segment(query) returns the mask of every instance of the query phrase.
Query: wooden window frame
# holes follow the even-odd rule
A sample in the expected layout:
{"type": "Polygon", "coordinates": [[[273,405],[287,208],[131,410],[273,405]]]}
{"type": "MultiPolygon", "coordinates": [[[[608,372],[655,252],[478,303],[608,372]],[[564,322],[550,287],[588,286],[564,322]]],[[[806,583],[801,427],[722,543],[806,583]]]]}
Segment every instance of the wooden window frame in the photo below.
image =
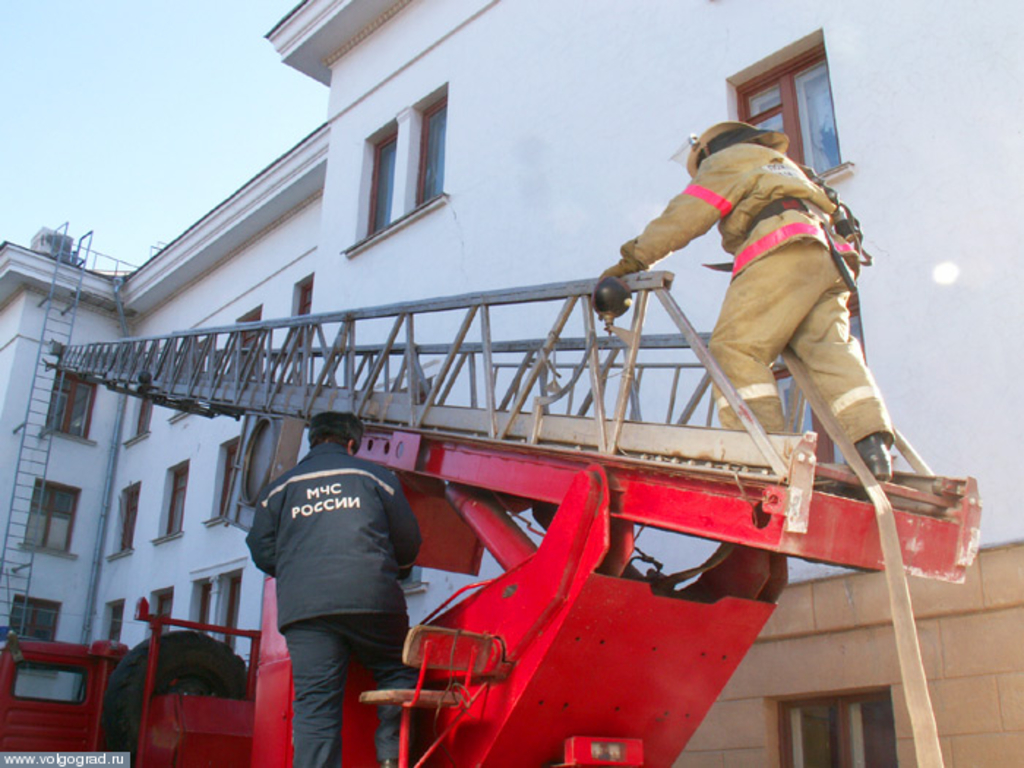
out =
{"type": "Polygon", "coordinates": [[[296,284],[295,316],[302,316],[311,314],[314,283],[314,274],[296,284]]]}
{"type": "MultiPolygon", "coordinates": [[[[438,113],[443,110],[447,113],[448,100],[447,96],[445,96],[422,111],[419,159],[416,201],[417,205],[421,205],[431,199],[443,193],[443,181],[440,190],[431,195],[430,199],[426,197],[426,184],[429,158],[428,151],[431,136],[430,125],[431,119],[438,113]]],[[[447,134],[447,114],[445,120],[445,137],[447,134]]],[[[444,166],[442,162],[441,167],[443,172],[444,166]]]]}
{"type": "Polygon", "coordinates": [[[241,445],[241,438],[239,437],[222,444],[221,459],[222,463],[221,484],[218,507],[218,516],[222,518],[229,517],[229,509],[233,494],[231,492],[233,482],[237,473],[235,465],[241,445]]]}
{"type": "Polygon", "coordinates": [[[135,436],[140,436],[149,433],[153,409],[153,402],[147,399],[143,398],[139,400],[139,406],[136,419],[135,430],[135,436]]]}
{"type": "MultiPolygon", "coordinates": [[[[779,705],[780,768],[794,768],[791,715],[795,709],[813,706],[836,706],[838,715],[838,755],[840,768],[853,768],[853,763],[850,756],[852,751],[849,718],[849,705],[886,701],[892,706],[892,699],[890,690],[875,690],[851,694],[841,694],[821,696],[805,699],[781,701],[779,705]]],[[[895,723],[893,735],[895,741],[895,723]]],[[[895,720],[895,710],[893,716],[895,720]]]]}
{"type": "MultiPolygon", "coordinates": [[[[381,157],[385,149],[393,147],[397,157],[397,146],[398,134],[397,129],[387,133],[376,141],[373,146],[372,182],[370,192],[370,199],[368,223],[368,236],[371,236],[387,228],[391,224],[390,204],[388,214],[388,221],[378,222],[378,194],[380,190],[381,176],[381,157]]],[[[392,175],[389,181],[389,191],[393,201],[395,185],[394,166],[392,166],[392,175]]]]}
{"type": "MultiPolygon", "coordinates": [[[[234,628],[238,627],[241,600],[242,572],[238,571],[225,576],[227,590],[226,604],[223,621],[223,626],[234,628]]],[[[224,641],[234,650],[235,644],[235,636],[227,634],[224,641]]]]}
{"type": "Polygon", "coordinates": [[[26,544],[33,547],[61,552],[70,552],[70,547],[72,540],[77,513],[77,507],[80,497],[80,489],[48,481],[37,479],[33,491],[32,500],[30,506],[30,521],[33,516],[45,517],[39,541],[29,541],[28,536],[31,529],[31,522],[26,532],[26,544]],[[66,540],[63,546],[54,546],[49,540],[53,515],[57,510],[53,507],[47,505],[47,497],[55,493],[66,493],[72,497],[72,501],[67,528],[66,540]],[[37,504],[37,493],[42,494],[37,504]]]}
{"type": "Polygon", "coordinates": [[[120,535],[120,547],[119,552],[125,552],[133,549],[135,531],[137,523],[139,502],[141,491],[141,482],[136,482],[126,487],[122,492],[122,513],[120,535]]]}
{"type": "Polygon", "coordinates": [[[50,403],[50,408],[47,419],[47,428],[55,432],[87,439],[90,431],[92,410],[95,398],[96,386],[79,378],[73,374],[66,373],[55,381],[50,403]],[[79,389],[85,389],[87,396],[81,431],[72,430],[72,425],[75,420],[77,397],[79,389]]]}
{"type": "Polygon", "coordinates": [[[170,493],[168,501],[167,516],[164,532],[167,536],[179,533],[183,530],[183,524],[189,472],[189,462],[187,461],[170,468],[170,493]]]}
{"type": "Polygon", "coordinates": [[[207,624],[211,623],[211,615],[213,584],[208,578],[198,584],[198,593],[199,601],[196,620],[200,623],[207,624]]]}
{"type": "MultiPolygon", "coordinates": [[[[236,323],[240,324],[243,323],[258,322],[262,320],[263,308],[262,304],[245,313],[236,319],[236,323]]],[[[243,331],[240,335],[240,347],[244,350],[248,350],[253,348],[259,336],[259,331],[243,331]]]]}
{"type": "Polygon", "coordinates": [[[108,604],[110,612],[108,620],[107,639],[113,642],[120,642],[123,626],[125,599],[109,602],[108,604]]]}
{"type": "Polygon", "coordinates": [[[796,76],[822,62],[828,63],[824,44],[818,44],[814,48],[794,57],[741,85],[736,88],[739,119],[745,122],[756,124],[764,120],[782,114],[783,130],[790,139],[787,155],[796,162],[804,163],[805,159],[801,126],[795,82],[796,76]],[[779,86],[781,104],[757,114],[750,114],[750,98],[775,85],[779,86]]]}
{"type": "MultiPolygon", "coordinates": [[[[162,615],[170,617],[173,615],[174,591],[173,587],[164,589],[153,592],[153,615],[162,615]]],[[[168,632],[168,626],[163,629],[168,632]]]]}
{"type": "Polygon", "coordinates": [[[54,641],[56,637],[61,607],[61,603],[47,600],[15,595],[12,602],[9,625],[21,638],[48,641],[54,641]],[[41,612],[51,612],[53,617],[52,625],[38,621],[41,612]],[[21,617],[16,621],[15,609],[20,609],[21,617]],[[22,626],[22,620],[27,618],[22,626]]]}

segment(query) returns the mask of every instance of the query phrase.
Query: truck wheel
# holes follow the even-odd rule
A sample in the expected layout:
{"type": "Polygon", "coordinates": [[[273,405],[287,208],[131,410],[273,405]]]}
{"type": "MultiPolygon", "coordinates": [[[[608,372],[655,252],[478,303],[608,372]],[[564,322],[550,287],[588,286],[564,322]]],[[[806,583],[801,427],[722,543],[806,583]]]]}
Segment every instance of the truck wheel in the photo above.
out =
{"type": "MultiPolygon", "coordinates": [[[[158,667],[155,678],[154,695],[173,693],[210,696],[232,699],[244,699],[246,694],[246,669],[243,660],[225,644],[198,632],[182,631],[168,633],[161,638],[158,667]]],[[[147,639],[124,656],[112,673],[104,696],[102,720],[108,750],[136,753],[150,643],[147,639]]]]}

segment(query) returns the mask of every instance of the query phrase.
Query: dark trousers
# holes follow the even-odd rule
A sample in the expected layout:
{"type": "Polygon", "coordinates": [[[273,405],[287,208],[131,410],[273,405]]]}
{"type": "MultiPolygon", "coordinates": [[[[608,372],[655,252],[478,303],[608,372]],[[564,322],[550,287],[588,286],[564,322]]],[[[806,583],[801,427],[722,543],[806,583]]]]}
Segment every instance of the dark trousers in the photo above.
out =
{"type": "MultiPolygon", "coordinates": [[[[341,762],[342,705],[349,658],[353,655],[372,673],[379,689],[413,688],[419,672],[401,663],[402,648],[409,627],[406,614],[383,614],[363,613],[318,617],[293,623],[283,630],[291,658],[295,697],[293,711],[294,768],[337,768],[341,762]]],[[[378,761],[398,757],[401,708],[396,706],[377,707],[380,723],[374,736],[378,761]]]]}

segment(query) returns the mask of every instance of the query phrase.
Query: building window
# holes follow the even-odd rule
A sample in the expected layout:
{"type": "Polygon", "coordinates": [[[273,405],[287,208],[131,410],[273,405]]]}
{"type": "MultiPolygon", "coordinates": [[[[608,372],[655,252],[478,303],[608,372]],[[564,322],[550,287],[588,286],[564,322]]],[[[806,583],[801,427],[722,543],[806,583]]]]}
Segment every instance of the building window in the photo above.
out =
{"type": "Polygon", "coordinates": [[[297,316],[302,315],[307,315],[311,313],[313,292],[314,277],[312,275],[296,284],[294,296],[294,308],[293,315],[297,316]]]}
{"type": "Polygon", "coordinates": [[[189,463],[185,462],[169,470],[170,492],[165,526],[163,535],[171,535],[182,531],[184,510],[189,470],[189,463]]]}
{"type": "Polygon", "coordinates": [[[374,143],[374,154],[370,204],[369,227],[368,234],[373,234],[385,228],[391,222],[391,210],[394,187],[397,147],[397,131],[374,143]]]}
{"type": "MultiPolygon", "coordinates": [[[[250,350],[255,346],[259,337],[259,331],[249,330],[251,331],[242,331],[240,335],[240,345],[243,350],[250,350]]],[[[237,318],[236,323],[242,323],[259,322],[262,318],[262,304],[254,309],[237,318]]]]}
{"type": "Polygon", "coordinates": [[[37,640],[50,641],[55,641],[58,618],[61,604],[56,602],[25,597],[21,595],[16,595],[13,600],[10,617],[10,626],[20,637],[37,640]]]}
{"type": "Polygon", "coordinates": [[[213,588],[212,580],[204,579],[194,583],[195,609],[195,620],[200,623],[209,624],[211,619],[211,611],[213,588]]]}
{"type": "Polygon", "coordinates": [[[47,419],[47,428],[52,431],[84,438],[88,437],[95,386],[81,380],[70,374],[66,374],[56,380],[51,397],[47,419]]]}
{"type": "Polygon", "coordinates": [[[783,768],[844,768],[848,766],[895,766],[897,762],[896,737],[890,693],[886,692],[843,697],[827,697],[805,701],[783,703],[780,721],[783,768]]]}
{"type": "Polygon", "coordinates": [[[423,111],[422,120],[419,175],[417,190],[417,205],[425,202],[443,193],[445,162],[445,145],[447,114],[447,98],[442,100],[423,111]]]}
{"type": "MultiPolygon", "coordinates": [[[[238,624],[241,595],[242,573],[236,572],[224,576],[227,595],[224,613],[223,625],[232,628],[237,628],[238,624]]],[[[225,635],[225,641],[233,650],[235,646],[235,635],[225,635]]]]}
{"type": "Polygon", "coordinates": [[[240,438],[235,438],[221,446],[220,456],[221,466],[221,485],[218,506],[218,517],[229,517],[231,503],[234,496],[233,491],[237,473],[237,464],[240,445],[240,438]]]}
{"type": "Polygon", "coordinates": [[[133,549],[134,536],[138,513],[141,483],[135,483],[125,488],[121,494],[121,510],[119,552],[129,551],[133,549]]]}
{"type": "Polygon", "coordinates": [[[149,433],[153,406],[152,402],[146,399],[140,399],[137,414],[135,429],[135,436],[140,436],[149,433]]]}
{"type": "Polygon", "coordinates": [[[61,551],[69,551],[73,526],[79,493],[78,489],[47,482],[37,479],[34,487],[25,541],[26,545],[61,551]]]}
{"type": "Polygon", "coordinates": [[[841,161],[827,63],[824,46],[819,46],[750,81],[737,88],[740,119],[763,128],[785,132],[790,138],[789,156],[797,162],[810,166],[820,173],[840,165],[841,161]]]}
{"type": "MultiPolygon", "coordinates": [[[[172,617],[173,613],[174,592],[173,588],[167,588],[165,589],[156,591],[151,594],[151,603],[152,607],[151,611],[153,615],[172,617]]],[[[165,633],[172,630],[169,626],[163,626],[163,632],[165,633]]]]}
{"type": "Polygon", "coordinates": [[[123,599],[108,603],[108,622],[107,639],[113,642],[120,642],[122,630],[124,614],[125,601],[123,599]]]}

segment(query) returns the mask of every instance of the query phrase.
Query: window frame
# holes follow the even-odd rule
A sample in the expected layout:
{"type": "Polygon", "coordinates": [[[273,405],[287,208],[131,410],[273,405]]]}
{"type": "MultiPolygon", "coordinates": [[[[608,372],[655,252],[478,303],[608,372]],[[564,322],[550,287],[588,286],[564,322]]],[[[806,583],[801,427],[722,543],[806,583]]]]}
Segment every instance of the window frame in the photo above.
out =
{"type": "Polygon", "coordinates": [[[138,437],[149,433],[153,410],[153,402],[145,398],[141,398],[136,416],[135,429],[134,437],[138,437]]]}
{"type": "Polygon", "coordinates": [[[416,204],[421,205],[444,193],[444,175],[445,165],[444,142],[447,136],[447,117],[448,97],[445,95],[421,111],[421,125],[416,198],[416,204]],[[426,185],[430,161],[429,151],[431,135],[431,120],[441,111],[445,111],[444,132],[440,162],[440,179],[439,188],[427,197],[426,185]]]}
{"type": "Polygon", "coordinates": [[[29,522],[25,532],[24,544],[33,548],[58,552],[70,552],[81,489],[41,479],[37,479],[34,486],[29,513],[29,522]],[[49,540],[53,515],[57,510],[52,507],[45,506],[47,495],[66,492],[72,498],[70,511],[68,517],[66,539],[63,546],[53,546],[49,540]],[[32,541],[28,539],[33,526],[32,519],[37,516],[41,516],[45,518],[42,528],[42,533],[39,541],[32,541]],[[41,494],[41,500],[37,502],[37,493],[41,494]]]}
{"type": "Polygon", "coordinates": [[[163,532],[163,536],[170,536],[182,532],[189,473],[189,461],[185,461],[168,469],[170,489],[168,497],[167,514],[163,532]]]}
{"type": "MultiPolygon", "coordinates": [[[[223,621],[223,626],[231,628],[237,628],[240,614],[242,581],[243,571],[236,571],[223,575],[223,582],[226,593],[223,621]]],[[[225,634],[224,640],[233,650],[235,646],[235,635],[225,634]]]]}
{"type": "Polygon", "coordinates": [[[55,641],[59,624],[60,610],[63,605],[59,602],[29,597],[22,595],[15,595],[12,600],[9,618],[9,625],[21,638],[46,641],[55,641]],[[40,623],[38,619],[40,612],[51,612],[53,617],[52,624],[40,623]],[[15,608],[20,608],[23,618],[27,612],[28,619],[23,625],[21,620],[15,621],[15,608]],[[43,634],[37,634],[41,630],[43,634]]]}
{"type": "Polygon", "coordinates": [[[119,552],[131,551],[134,547],[134,539],[138,516],[139,501],[141,493],[141,482],[136,482],[125,487],[122,491],[121,497],[120,544],[119,552]]]}
{"type": "Polygon", "coordinates": [[[209,579],[203,579],[196,583],[198,602],[196,612],[196,622],[204,624],[210,624],[213,592],[213,582],[209,579]]]}
{"type": "Polygon", "coordinates": [[[123,628],[124,618],[124,610],[126,601],[123,599],[108,602],[108,616],[107,639],[112,642],[120,642],[123,628]]]}
{"type": "MultiPolygon", "coordinates": [[[[255,343],[259,336],[259,332],[255,330],[250,330],[246,331],[242,331],[239,338],[240,349],[247,351],[255,347],[255,343]]],[[[262,320],[263,310],[262,304],[245,313],[236,319],[236,324],[259,322],[262,320]]]]}
{"type": "MultiPolygon", "coordinates": [[[[797,163],[807,164],[804,150],[802,125],[795,82],[797,76],[823,62],[829,75],[829,87],[831,92],[831,78],[825,46],[822,42],[736,87],[738,114],[741,121],[756,125],[776,115],[782,115],[783,129],[790,141],[787,155],[797,163]],[[777,84],[780,90],[780,104],[756,114],[750,113],[750,99],[777,84]]],[[[836,144],[840,165],[842,161],[842,154],[837,131],[836,144]]],[[[835,120],[834,99],[833,100],[833,121],[835,120]]],[[[830,169],[814,169],[820,173],[830,169]]]]}
{"type": "Polygon", "coordinates": [[[373,142],[373,155],[367,235],[368,237],[384,230],[392,223],[392,210],[394,203],[395,186],[396,182],[395,176],[398,151],[398,130],[396,126],[382,135],[373,142]],[[379,197],[382,171],[381,160],[384,150],[390,148],[394,154],[391,164],[390,177],[387,181],[388,198],[385,221],[378,221],[380,212],[379,207],[379,197]]]}
{"type": "Polygon", "coordinates": [[[311,314],[315,274],[309,276],[295,284],[295,305],[293,313],[294,316],[303,316],[311,314]]]}
{"type": "Polygon", "coordinates": [[[892,739],[895,750],[897,742],[895,727],[895,712],[892,706],[892,698],[890,689],[885,689],[846,694],[824,695],[803,699],[780,701],[778,721],[779,727],[780,768],[795,768],[791,717],[793,712],[801,708],[816,706],[836,707],[838,726],[837,748],[840,768],[853,768],[852,747],[852,737],[850,731],[850,705],[878,702],[888,702],[893,719],[892,739]]]}
{"type": "Polygon", "coordinates": [[[88,439],[91,423],[91,419],[96,390],[96,385],[83,380],[71,373],[64,373],[54,381],[46,422],[47,430],[61,434],[88,439]],[[72,426],[75,420],[78,389],[83,389],[87,393],[80,431],[73,430],[72,426]]]}
{"type": "MultiPolygon", "coordinates": [[[[162,588],[151,593],[152,615],[173,617],[174,597],[174,587],[162,588]]],[[[164,634],[172,629],[168,626],[163,626],[164,634]]]]}
{"type": "Polygon", "coordinates": [[[231,503],[235,494],[232,493],[234,481],[239,473],[236,464],[241,447],[241,437],[239,436],[222,444],[220,452],[221,470],[221,481],[217,512],[217,518],[230,518],[229,514],[231,503]]]}

